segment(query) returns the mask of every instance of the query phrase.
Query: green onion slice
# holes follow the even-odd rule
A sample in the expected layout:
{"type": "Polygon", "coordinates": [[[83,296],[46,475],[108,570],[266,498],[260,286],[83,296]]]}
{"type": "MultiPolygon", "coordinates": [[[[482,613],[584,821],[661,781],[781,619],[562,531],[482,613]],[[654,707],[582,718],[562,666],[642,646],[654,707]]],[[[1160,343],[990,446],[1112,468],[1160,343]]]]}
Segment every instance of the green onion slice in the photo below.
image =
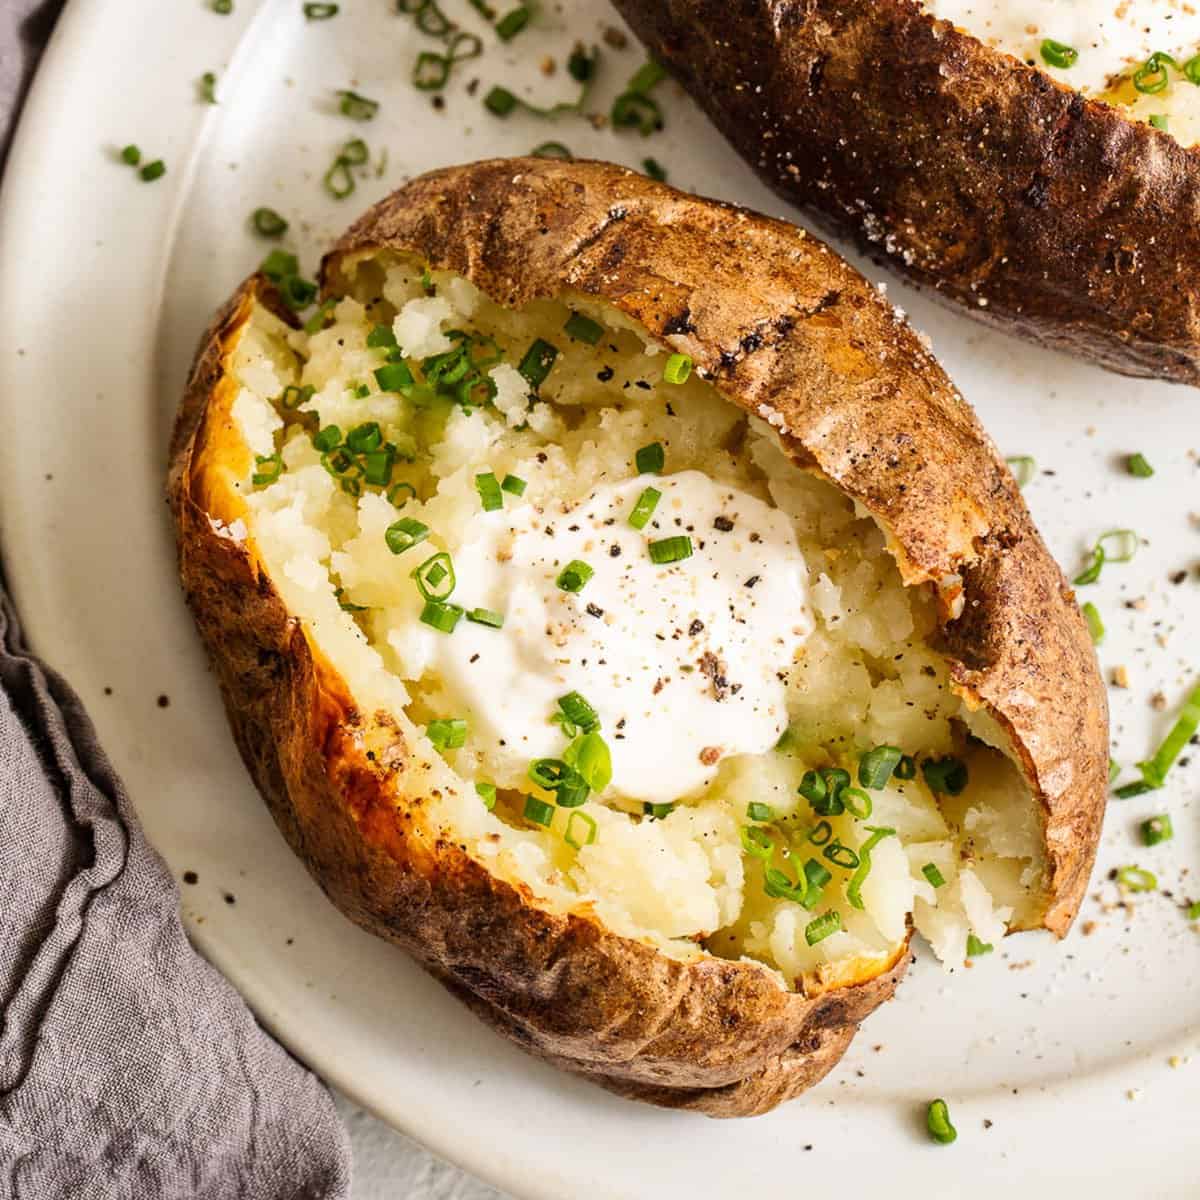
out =
{"type": "Polygon", "coordinates": [[[832,842],[823,849],[822,853],[825,858],[839,867],[852,870],[860,867],[860,859],[858,853],[835,838],[832,842]]]}
{"type": "Polygon", "coordinates": [[[146,182],[152,182],[163,176],[166,172],[166,168],[165,163],[161,160],[155,160],[141,167],[139,174],[141,179],[146,182]]]}
{"type": "Polygon", "coordinates": [[[539,144],[530,151],[531,157],[547,158],[565,160],[572,160],[574,156],[571,150],[564,143],[557,141],[548,141],[539,144]]]}
{"type": "Polygon", "coordinates": [[[496,23],[495,28],[498,37],[505,42],[509,41],[524,29],[532,16],[531,10],[523,5],[508,13],[496,23]]]}
{"type": "Polygon", "coordinates": [[[922,873],[925,878],[935,889],[940,888],[945,885],[945,879],[938,867],[934,863],[930,862],[925,865],[922,869],[922,873]]]}
{"type": "Polygon", "coordinates": [[[594,575],[594,569],[588,564],[580,560],[572,560],[560,572],[556,580],[557,587],[564,591],[571,593],[579,593],[594,575]]]}
{"type": "Polygon", "coordinates": [[[1168,65],[1178,68],[1177,62],[1168,54],[1161,52],[1154,52],[1134,74],[1132,80],[1135,89],[1144,94],[1156,94],[1165,90],[1169,82],[1168,65]]]}
{"type": "Polygon", "coordinates": [[[448,599],[457,584],[450,553],[441,551],[427,559],[410,573],[423,599],[441,601],[448,599]]]}
{"type": "Polygon", "coordinates": [[[1087,625],[1093,644],[1099,645],[1103,642],[1106,632],[1105,626],[1098,610],[1094,604],[1089,601],[1084,603],[1080,608],[1087,625]]]}
{"type": "Polygon", "coordinates": [[[1037,468],[1036,460],[1031,455],[1020,455],[1006,458],[1006,463],[1009,467],[1019,488],[1023,489],[1036,478],[1037,468]]]}
{"type": "Polygon", "coordinates": [[[658,820],[665,819],[674,809],[674,803],[659,803],[643,802],[643,815],[649,816],[652,819],[658,820]]]}
{"type": "Polygon", "coordinates": [[[573,339],[591,345],[595,345],[603,335],[603,326],[594,320],[580,313],[573,312],[564,326],[564,332],[573,339]]]}
{"type": "Polygon", "coordinates": [[[639,474],[661,474],[665,464],[665,452],[661,443],[655,442],[638,449],[635,455],[635,465],[639,474]]]}
{"type": "Polygon", "coordinates": [[[767,831],[760,826],[742,826],[740,833],[743,848],[747,854],[765,861],[770,859],[774,851],[774,843],[767,831]]]}
{"type": "Polygon", "coordinates": [[[217,76],[213,71],[206,71],[200,78],[200,93],[202,101],[209,104],[217,104],[216,88],[217,76]]]}
{"type": "Polygon", "coordinates": [[[1072,67],[1078,59],[1080,51],[1068,45],[1048,38],[1042,41],[1040,51],[1043,61],[1052,66],[1063,69],[1072,67]]]}
{"type": "MultiPolygon", "coordinates": [[[[1151,127],[1162,132],[1167,132],[1169,123],[1167,114],[1151,114],[1148,118],[1148,122],[1151,127]]],[[[1153,473],[1151,469],[1150,474],[1153,473]]]]}
{"type": "Polygon", "coordinates": [[[1119,869],[1116,874],[1116,879],[1119,885],[1130,892],[1138,893],[1151,891],[1157,888],[1158,884],[1157,877],[1150,871],[1131,865],[1119,869]]]}
{"type": "Polygon", "coordinates": [[[667,178],[667,171],[657,160],[652,157],[648,157],[643,160],[643,170],[648,177],[659,182],[665,182],[667,178]]]}
{"type": "Polygon", "coordinates": [[[969,777],[967,765],[955,756],[946,756],[939,759],[926,759],[920,764],[926,783],[932,792],[954,796],[960,795],[967,786],[969,777]]]}
{"type": "Polygon", "coordinates": [[[520,497],[525,493],[527,486],[527,482],[523,479],[512,474],[506,474],[500,485],[503,492],[520,497]]]}
{"type": "Polygon", "coordinates": [[[929,1103],[927,1111],[927,1128],[932,1139],[936,1142],[944,1145],[953,1143],[957,1137],[956,1130],[951,1122],[947,1105],[945,1099],[936,1099],[929,1103]]]}
{"type": "Polygon", "coordinates": [[[1145,782],[1152,788],[1159,788],[1164,785],[1167,774],[1184,748],[1200,728],[1200,685],[1197,685],[1186,699],[1180,715],[1151,759],[1137,764],[1145,782]]]}
{"type": "Polygon", "coordinates": [[[593,791],[599,793],[609,786],[612,779],[612,765],[610,749],[600,733],[595,728],[579,737],[566,748],[563,757],[568,766],[572,767],[593,791]]]}
{"type": "Polygon", "coordinates": [[[833,832],[831,824],[826,820],[821,820],[808,835],[808,840],[814,845],[820,847],[826,845],[833,836],[833,832]]]}
{"type": "Polygon", "coordinates": [[[545,827],[549,827],[553,821],[554,813],[554,806],[532,796],[527,796],[525,802],[523,813],[525,819],[535,824],[545,827]]]}
{"type": "Polygon", "coordinates": [[[866,827],[871,834],[858,849],[859,864],[847,887],[846,895],[849,903],[854,907],[861,910],[865,907],[861,897],[861,887],[869,874],[871,867],[871,853],[876,845],[885,838],[896,835],[895,829],[887,827],[866,827]]]}
{"type": "Polygon", "coordinates": [[[1194,921],[1200,920],[1200,901],[1191,903],[1187,908],[1186,914],[1188,921],[1194,921]]]}
{"type": "Polygon", "coordinates": [[[495,809],[497,801],[497,790],[494,784],[486,782],[476,782],[474,786],[477,793],[483,802],[486,809],[490,811],[495,809]]]}
{"type": "Polygon", "coordinates": [[[1154,475],[1154,469],[1142,453],[1137,452],[1127,456],[1126,465],[1129,474],[1139,478],[1148,478],[1154,475]]]}
{"type": "Polygon", "coordinates": [[[394,554],[399,555],[423,541],[429,536],[430,530],[428,526],[413,518],[401,518],[388,527],[385,533],[385,541],[390,551],[394,554]]]}
{"type": "Polygon", "coordinates": [[[664,368],[663,377],[667,383],[675,385],[683,384],[690,376],[693,366],[693,360],[689,355],[678,353],[669,355],[664,368]]]}
{"type": "Polygon", "coordinates": [[[816,918],[807,925],[805,931],[805,938],[808,946],[814,946],[840,930],[841,926],[841,914],[835,910],[831,910],[816,918]]]}
{"type": "Polygon", "coordinates": [[[324,20],[329,19],[337,15],[339,11],[339,5],[335,3],[328,3],[310,2],[304,4],[303,9],[304,16],[309,20],[324,20]]]}
{"type": "Polygon", "coordinates": [[[861,787],[876,790],[884,788],[903,757],[902,752],[899,748],[889,745],[880,745],[864,753],[860,758],[858,770],[858,780],[861,787]]]}
{"type": "Polygon", "coordinates": [[[585,734],[594,732],[600,728],[600,718],[593,706],[577,691],[573,691],[558,699],[559,709],[565,718],[585,734]]]}
{"type": "Polygon", "coordinates": [[[255,455],[256,469],[252,476],[252,483],[257,486],[268,485],[277,481],[283,470],[283,462],[280,454],[277,452],[270,456],[255,455]]]}
{"type": "Polygon", "coordinates": [[[128,144],[122,150],[120,156],[123,163],[130,166],[137,166],[141,160],[141,153],[140,148],[133,144],[128,144]]]}
{"type": "Polygon", "coordinates": [[[427,600],[424,605],[419,618],[421,622],[443,633],[451,634],[465,612],[461,606],[436,600],[427,600]]]}
{"type": "Polygon", "coordinates": [[[369,121],[376,116],[380,107],[379,102],[361,95],[351,90],[341,90],[337,93],[340,100],[339,109],[342,115],[357,121],[369,121]]]}
{"type": "Polygon", "coordinates": [[[647,487],[642,492],[628,518],[628,523],[635,529],[643,529],[653,514],[661,498],[662,493],[653,487],[647,487]]]}
{"type": "Polygon", "coordinates": [[[649,541],[647,548],[651,561],[658,565],[667,565],[682,561],[692,556],[693,550],[691,539],[686,535],[675,535],[667,538],[649,541]]]}
{"type": "Polygon", "coordinates": [[[461,748],[465,745],[467,733],[467,721],[457,718],[450,719],[437,719],[429,723],[426,727],[426,732],[434,746],[439,751],[461,748]]]}
{"type": "Polygon", "coordinates": [[[518,370],[533,389],[537,390],[548,375],[559,353],[557,347],[539,338],[532,343],[518,364],[518,370]]]}
{"type": "Polygon", "coordinates": [[[993,952],[994,946],[990,943],[985,943],[972,932],[968,934],[967,945],[967,953],[968,957],[978,957],[993,952]]]}
{"type": "Polygon", "coordinates": [[[914,779],[917,773],[916,759],[910,755],[902,755],[901,759],[894,769],[893,774],[895,778],[902,781],[906,781],[914,779]]]}
{"type": "Polygon", "coordinates": [[[390,487],[386,494],[387,501],[396,507],[403,507],[409,499],[416,499],[416,489],[408,482],[398,482],[390,487]]]}
{"type": "Polygon", "coordinates": [[[750,802],[747,807],[747,815],[750,820],[758,822],[771,822],[774,818],[774,812],[771,806],[760,802],[750,802]]]}
{"type": "Polygon", "coordinates": [[[578,850],[595,842],[597,837],[597,823],[589,814],[577,810],[570,813],[564,833],[564,841],[573,848],[578,850]]]}
{"type": "Polygon", "coordinates": [[[413,386],[414,378],[410,369],[406,363],[402,361],[388,363],[378,368],[373,372],[375,380],[382,391],[389,392],[402,393],[413,386]]]}
{"type": "Polygon", "coordinates": [[[869,819],[873,810],[873,803],[869,794],[864,790],[854,787],[845,787],[840,793],[840,797],[846,811],[859,820],[869,819]]]}
{"type": "MultiPolygon", "coordinates": [[[[313,335],[324,329],[331,318],[337,301],[334,297],[324,300],[310,319],[304,323],[303,329],[306,334],[313,335]]],[[[368,392],[361,392],[360,395],[368,394],[368,392]]]]}
{"type": "Polygon", "coordinates": [[[1170,815],[1165,813],[1149,818],[1141,823],[1142,840],[1146,846],[1153,846],[1173,839],[1173,827],[1170,815]]]}

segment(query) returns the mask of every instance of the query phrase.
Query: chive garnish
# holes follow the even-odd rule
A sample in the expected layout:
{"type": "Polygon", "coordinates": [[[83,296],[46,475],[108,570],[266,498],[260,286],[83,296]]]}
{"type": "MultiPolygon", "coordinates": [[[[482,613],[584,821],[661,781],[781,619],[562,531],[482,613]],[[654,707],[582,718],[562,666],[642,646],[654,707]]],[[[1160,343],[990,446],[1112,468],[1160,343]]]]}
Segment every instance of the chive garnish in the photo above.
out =
{"type": "Polygon", "coordinates": [[[1087,625],[1093,644],[1098,645],[1102,643],[1106,634],[1106,630],[1099,612],[1095,605],[1090,602],[1085,602],[1081,607],[1081,611],[1087,625]]]}
{"type": "Polygon", "coordinates": [[[443,633],[452,633],[464,612],[463,608],[456,604],[435,600],[426,600],[420,615],[420,621],[443,633]]]}
{"type": "Polygon", "coordinates": [[[139,147],[131,143],[123,148],[120,155],[122,162],[127,165],[136,166],[141,162],[141,152],[139,147]]]}
{"type": "Polygon", "coordinates": [[[978,957],[993,952],[994,946],[990,943],[986,943],[981,940],[972,932],[968,934],[967,945],[967,953],[968,957],[978,957]]]}
{"type": "Polygon", "coordinates": [[[564,591],[571,593],[579,593],[594,575],[594,569],[588,564],[580,560],[572,560],[560,572],[556,580],[557,587],[564,591]]]}
{"type": "Polygon", "coordinates": [[[628,519],[628,523],[635,529],[643,529],[653,514],[661,498],[661,492],[652,487],[647,487],[641,493],[628,519]]]}
{"type": "Polygon", "coordinates": [[[548,141],[539,144],[530,151],[530,156],[534,157],[556,159],[569,161],[575,157],[572,152],[564,143],[557,141],[548,141]]]}
{"type": "Polygon", "coordinates": [[[895,829],[888,827],[866,827],[870,835],[858,850],[859,864],[847,887],[846,896],[849,903],[854,907],[861,910],[865,907],[861,897],[861,888],[871,869],[871,852],[878,843],[889,836],[896,836],[895,829]]]}
{"type": "Polygon", "coordinates": [[[845,787],[840,793],[841,800],[846,811],[858,820],[864,820],[870,818],[873,808],[873,801],[867,792],[857,787],[845,787]]]}
{"type": "Polygon", "coordinates": [[[509,12],[496,23],[495,28],[498,37],[503,41],[509,41],[522,31],[529,22],[532,15],[531,10],[525,6],[521,6],[509,12]]]}
{"type": "Polygon", "coordinates": [[[533,389],[537,390],[548,375],[559,353],[557,347],[538,337],[531,345],[520,360],[518,370],[533,389]]]}
{"type": "Polygon", "coordinates": [[[915,779],[917,771],[916,761],[912,755],[902,755],[901,759],[894,769],[893,774],[896,779],[903,781],[915,779]]]}
{"type": "Polygon", "coordinates": [[[384,364],[373,372],[376,381],[382,391],[401,393],[413,386],[414,380],[412,373],[407,364],[401,361],[384,364]]]}
{"type": "Polygon", "coordinates": [[[931,862],[925,865],[922,869],[922,873],[926,879],[935,889],[940,888],[945,885],[945,880],[937,865],[931,862]]]}
{"type": "Polygon", "coordinates": [[[678,385],[686,382],[692,371],[693,361],[689,355],[678,353],[670,355],[665,365],[663,375],[665,381],[671,384],[678,385]]]}
{"type": "Polygon", "coordinates": [[[1163,52],[1154,52],[1134,74],[1132,80],[1135,90],[1145,94],[1156,94],[1165,90],[1169,82],[1168,64],[1178,69],[1178,64],[1171,56],[1163,52]]]}
{"type": "Polygon", "coordinates": [[[487,512],[499,510],[503,507],[503,497],[500,483],[492,471],[475,475],[475,487],[480,498],[482,509],[487,512]]]}
{"type": "Polygon", "coordinates": [[[558,699],[559,709],[567,720],[585,734],[593,732],[600,728],[600,718],[593,706],[577,691],[573,691],[558,699]]]}
{"type": "Polygon", "coordinates": [[[343,89],[337,93],[340,99],[339,108],[341,114],[353,120],[360,121],[370,121],[377,115],[380,105],[378,101],[363,96],[351,90],[343,89]]]}
{"type": "Polygon", "coordinates": [[[199,83],[201,101],[210,104],[217,104],[218,102],[215,90],[217,79],[216,74],[210,70],[202,74],[199,83]]]}
{"type": "Polygon", "coordinates": [[[233,11],[233,0],[211,0],[211,8],[213,12],[222,15],[230,15],[233,11]]]}
{"type": "Polygon", "coordinates": [[[1200,920],[1200,900],[1190,904],[1186,910],[1186,916],[1189,921],[1195,921],[1200,920]]]}
{"type": "Polygon", "coordinates": [[[626,88],[614,101],[610,114],[610,121],[614,128],[637,128],[642,135],[646,136],[663,126],[662,112],[657,103],[647,93],[666,76],[666,71],[653,60],[649,60],[634,74],[626,88]]]}
{"type": "Polygon", "coordinates": [[[1168,116],[1165,114],[1151,114],[1148,118],[1148,122],[1151,127],[1157,130],[1164,132],[1168,132],[1168,116]]]}
{"type": "Polygon", "coordinates": [[[519,102],[517,97],[509,90],[500,86],[495,86],[485,95],[483,103],[486,108],[495,115],[505,117],[516,107],[519,102]]]}
{"type": "Polygon", "coordinates": [[[1140,781],[1118,788],[1115,793],[1118,798],[1128,799],[1162,787],[1169,771],[1184,748],[1200,728],[1200,685],[1197,685],[1186,699],[1181,713],[1152,758],[1137,764],[1142,776],[1140,781]]]}
{"type": "Polygon", "coordinates": [[[417,492],[411,483],[401,481],[389,488],[386,494],[387,501],[396,507],[403,507],[409,499],[415,499],[417,492]]]}
{"type": "Polygon", "coordinates": [[[496,629],[502,628],[504,621],[504,615],[494,610],[477,607],[466,612],[468,621],[496,629]]]}
{"type": "MultiPolygon", "coordinates": [[[[311,318],[304,325],[304,332],[310,335],[320,332],[328,324],[338,300],[332,297],[323,301],[311,318]]],[[[369,390],[357,392],[359,396],[369,394],[369,390]]]]}
{"type": "Polygon", "coordinates": [[[494,784],[487,782],[476,782],[474,786],[477,793],[483,802],[485,808],[489,811],[494,810],[497,802],[497,790],[494,784]]]}
{"type": "Polygon", "coordinates": [[[309,20],[324,20],[329,19],[337,15],[339,11],[339,5],[335,3],[326,3],[310,2],[303,5],[304,16],[309,20]]]}
{"type": "Polygon", "coordinates": [[[1173,826],[1169,814],[1162,814],[1144,820],[1140,827],[1143,841],[1146,846],[1153,846],[1172,839],[1173,835],[1173,826]]]}
{"type": "Polygon", "coordinates": [[[877,790],[886,786],[903,755],[899,748],[888,745],[880,745],[864,753],[860,759],[858,769],[858,781],[862,787],[877,790]]]}
{"type": "Polygon", "coordinates": [[[765,861],[770,859],[774,851],[774,843],[765,829],[758,825],[741,827],[740,835],[743,848],[747,854],[765,861]]]}
{"type": "MultiPolygon", "coordinates": [[[[601,734],[594,728],[589,732],[585,733],[573,740],[564,752],[564,760],[593,791],[602,792],[612,780],[612,766],[610,749],[601,734]]],[[[559,804],[565,806],[560,785],[559,792],[559,804]]]]}
{"type": "Polygon", "coordinates": [[[650,541],[647,548],[651,561],[658,565],[667,565],[682,561],[692,556],[693,550],[691,539],[686,535],[675,535],[667,538],[650,541]]]}
{"type": "Polygon", "coordinates": [[[597,823],[589,814],[579,811],[572,811],[569,815],[563,837],[564,841],[574,849],[578,850],[595,842],[597,837],[597,823]],[[579,834],[575,832],[576,823],[586,831],[581,841],[579,834]]]}
{"type": "Polygon", "coordinates": [[[392,326],[387,324],[377,324],[372,329],[366,339],[367,348],[381,348],[389,350],[397,348],[398,343],[392,326]]]}
{"type": "Polygon", "coordinates": [[[1029,455],[1008,456],[1005,460],[1019,488],[1023,489],[1036,477],[1037,465],[1034,457],[1029,455]]]}
{"type": "Polygon", "coordinates": [[[401,518],[388,527],[385,533],[385,541],[390,551],[394,554],[399,555],[428,538],[430,531],[428,526],[413,518],[401,518]]]}
{"type": "Polygon", "coordinates": [[[506,118],[518,106],[533,115],[545,118],[552,118],[560,114],[581,112],[586,101],[594,78],[597,55],[595,51],[590,55],[584,51],[581,45],[577,45],[568,58],[567,69],[572,78],[582,86],[576,100],[559,102],[547,107],[536,106],[520,98],[507,88],[496,86],[489,90],[483,101],[485,107],[495,116],[506,118]]]}
{"type": "Polygon", "coordinates": [[[639,474],[661,474],[665,463],[665,453],[662,444],[657,441],[642,447],[636,451],[635,458],[636,468],[639,474]]]}
{"type": "Polygon", "coordinates": [[[667,178],[667,170],[652,157],[647,157],[643,162],[643,170],[648,177],[659,182],[665,182],[667,178]]]}
{"type": "Polygon", "coordinates": [[[860,864],[859,855],[854,849],[842,843],[835,837],[832,842],[825,846],[822,852],[824,857],[838,866],[850,870],[856,869],[860,864]]]}
{"type": "Polygon", "coordinates": [[[268,207],[259,207],[252,213],[252,222],[256,233],[267,238],[279,238],[288,230],[288,223],[278,212],[268,207]]]}
{"type": "Polygon", "coordinates": [[[1148,478],[1154,475],[1154,469],[1142,453],[1138,452],[1129,455],[1126,461],[1126,466],[1129,474],[1139,478],[1148,478]]]}
{"type": "Polygon", "coordinates": [[[564,326],[564,332],[573,339],[591,345],[595,345],[603,335],[603,326],[594,320],[580,313],[572,312],[564,326]]]}
{"type": "Polygon", "coordinates": [[[1040,52],[1042,58],[1047,64],[1063,69],[1071,68],[1078,59],[1079,51],[1072,47],[1052,39],[1047,38],[1041,43],[1040,52]]]}
{"type": "Polygon", "coordinates": [[[256,469],[252,476],[252,483],[257,486],[267,485],[276,482],[279,478],[283,470],[282,456],[277,452],[270,456],[255,456],[256,469]]]}
{"type": "Polygon", "coordinates": [[[323,178],[323,184],[327,192],[336,199],[340,200],[349,196],[357,187],[351,168],[362,166],[369,160],[369,150],[363,139],[353,139],[346,142],[323,178]]]}
{"type": "Polygon", "coordinates": [[[930,1136],[935,1142],[945,1145],[953,1143],[957,1137],[956,1130],[951,1122],[947,1105],[945,1099],[935,1099],[928,1105],[926,1123],[930,1136]]]}
{"type": "Polygon", "coordinates": [[[436,750],[440,752],[449,749],[462,748],[465,744],[467,733],[467,721],[457,718],[449,719],[435,719],[426,726],[426,733],[436,750]]]}
{"type": "Polygon", "coordinates": [[[146,182],[152,182],[163,176],[166,172],[166,168],[165,163],[161,160],[155,160],[141,167],[139,174],[141,179],[146,182]]]}
{"type": "Polygon", "coordinates": [[[448,552],[441,551],[427,559],[410,573],[423,599],[427,600],[446,601],[455,589],[456,581],[452,559],[448,552]]]}
{"type": "Polygon", "coordinates": [[[535,824],[545,827],[550,826],[553,820],[554,812],[554,806],[532,796],[527,796],[525,802],[523,813],[525,819],[535,824]]]}
{"type": "Polygon", "coordinates": [[[920,765],[926,782],[932,792],[954,796],[961,794],[968,782],[968,770],[966,764],[954,756],[946,756],[939,759],[926,759],[920,765]]]}
{"type": "Polygon", "coordinates": [[[1131,865],[1119,869],[1116,874],[1116,879],[1119,885],[1130,892],[1138,893],[1151,891],[1157,888],[1158,884],[1157,877],[1150,871],[1131,865]]]}
{"type": "Polygon", "coordinates": [[[672,803],[659,803],[643,802],[643,815],[647,816],[655,820],[665,819],[674,809],[675,805],[672,803]]]}
{"type": "Polygon", "coordinates": [[[841,915],[835,910],[831,910],[814,919],[805,927],[805,938],[808,946],[814,946],[840,930],[841,926],[841,915]]]}
{"type": "Polygon", "coordinates": [[[519,497],[525,493],[527,486],[527,482],[523,478],[510,474],[506,474],[500,485],[502,491],[519,497]]]}
{"type": "Polygon", "coordinates": [[[750,802],[747,807],[747,815],[750,820],[758,822],[771,822],[774,818],[774,812],[771,806],[760,802],[750,802]]]}

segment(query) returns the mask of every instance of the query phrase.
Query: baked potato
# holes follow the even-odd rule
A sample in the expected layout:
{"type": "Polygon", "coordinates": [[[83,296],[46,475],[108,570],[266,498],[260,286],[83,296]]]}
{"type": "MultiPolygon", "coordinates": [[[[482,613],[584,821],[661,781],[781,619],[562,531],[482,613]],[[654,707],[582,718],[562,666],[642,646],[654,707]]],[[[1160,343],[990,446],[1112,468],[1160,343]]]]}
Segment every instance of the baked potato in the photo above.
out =
{"type": "Polygon", "coordinates": [[[655,57],[680,80],[728,139],[770,185],[870,254],[975,317],[1129,374],[1200,384],[1200,130],[1200,19],[1195,8],[1170,0],[1132,0],[1121,5],[1008,0],[615,0],[616,7],[655,57]]]}
{"type": "Polygon", "coordinates": [[[323,305],[303,328],[267,277],[248,279],[202,339],[174,432],[169,483],[183,588],[214,666],[239,750],[285,837],[332,900],[355,923],[403,947],[478,1013],[529,1051],[630,1097],[722,1116],[762,1113],[821,1079],[906,969],[913,923],[948,965],[962,965],[970,941],[1043,926],[1063,936],[1080,904],[1094,856],[1108,775],[1106,704],[1086,626],[995,448],[920,340],[862,277],[819,242],[783,222],[687,195],[610,164],[517,158],[441,170],[414,180],[356,222],[322,263],[323,305]]]}

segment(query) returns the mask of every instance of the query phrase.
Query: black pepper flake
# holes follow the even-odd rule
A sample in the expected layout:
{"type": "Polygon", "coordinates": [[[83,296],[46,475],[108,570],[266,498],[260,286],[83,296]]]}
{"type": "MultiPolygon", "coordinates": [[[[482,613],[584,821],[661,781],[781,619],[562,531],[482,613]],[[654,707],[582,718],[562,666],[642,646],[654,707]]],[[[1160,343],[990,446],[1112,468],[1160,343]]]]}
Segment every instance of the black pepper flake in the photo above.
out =
{"type": "Polygon", "coordinates": [[[160,694],[157,699],[157,706],[164,709],[168,707],[170,702],[169,697],[165,694],[160,694]]]}
{"type": "Polygon", "coordinates": [[[185,884],[194,885],[198,883],[198,874],[192,870],[188,870],[183,873],[182,879],[185,884]]]}
{"type": "Polygon", "coordinates": [[[472,664],[479,660],[480,656],[478,652],[477,652],[471,656],[468,662],[472,664]]]}
{"type": "Polygon", "coordinates": [[[586,612],[591,616],[595,618],[601,618],[604,614],[602,609],[595,604],[589,602],[586,606],[586,612]]]}
{"type": "Polygon", "coordinates": [[[758,575],[753,575],[744,582],[744,586],[747,588],[752,588],[759,582],[761,577],[758,575]]]}
{"type": "Polygon", "coordinates": [[[749,538],[750,543],[757,543],[761,542],[761,535],[756,531],[750,533],[749,538]]]}
{"type": "Polygon", "coordinates": [[[677,416],[671,403],[667,402],[665,407],[667,415],[673,417],[677,416]]]}
{"type": "Polygon", "coordinates": [[[693,637],[698,636],[704,629],[704,623],[698,619],[694,619],[689,626],[688,631],[689,635],[693,637]]]}
{"type": "Polygon", "coordinates": [[[644,390],[651,390],[651,384],[644,380],[638,380],[635,385],[638,388],[644,390]]]}
{"type": "Polygon", "coordinates": [[[542,465],[548,461],[548,455],[544,452],[539,452],[536,456],[537,462],[542,465]]]}
{"type": "Polygon", "coordinates": [[[234,905],[236,902],[236,898],[232,893],[226,892],[222,896],[227,905],[234,905]]]}
{"type": "Polygon", "coordinates": [[[615,558],[619,557],[621,554],[621,548],[619,544],[615,543],[610,546],[609,551],[610,557],[615,558]]]}
{"type": "Polygon", "coordinates": [[[716,529],[722,532],[731,532],[734,528],[734,523],[729,517],[722,515],[718,515],[714,520],[713,524],[716,529]]]}
{"type": "Polygon", "coordinates": [[[615,375],[614,369],[610,366],[606,366],[597,373],[597,380],[605,383],[610,381],[615,375]]]}

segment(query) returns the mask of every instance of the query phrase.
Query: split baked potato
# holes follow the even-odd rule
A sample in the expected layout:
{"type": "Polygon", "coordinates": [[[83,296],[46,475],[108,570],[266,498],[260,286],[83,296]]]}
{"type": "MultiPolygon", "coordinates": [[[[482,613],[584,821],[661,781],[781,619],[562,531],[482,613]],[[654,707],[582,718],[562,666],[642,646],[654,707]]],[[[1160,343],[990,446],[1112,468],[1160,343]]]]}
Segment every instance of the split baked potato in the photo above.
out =
{"type": "Polygon", "coordinates": [[[680,80],[731,142],[767,182],[881,261],[983,320],[1125,373],[1200,384],[1200,54],[1200,20],[1194,7],[1171,0],[1134,0],[1121,4],[1008,0],[615,0],[615,5],[654,56],[680,80]]]}
{"type": "Polygon", "coordinates": [[[533,1053],[634,1098],[726,1116],[763,1112],[821,1079],[906,970],[913,924],[949,966],[962,964],[970,941],[1043,926],[1064,935],[1083,897],[1097,842],[1108,770],[1106,704],[1086,626],[996,450],[919,339],[863,278],[819,242],[783,222],[690,196],[613,165],[520,158],[446,169],[416,179],[358,220],[323,262],[323,305],[304,327],[262,274],[240,287],[203,339],[174,432],[169,483],[183,588],[214,665],[240,752],[284,835],[336,905],[357,924],[403,947],[484,1018],[533,1053]]]}

